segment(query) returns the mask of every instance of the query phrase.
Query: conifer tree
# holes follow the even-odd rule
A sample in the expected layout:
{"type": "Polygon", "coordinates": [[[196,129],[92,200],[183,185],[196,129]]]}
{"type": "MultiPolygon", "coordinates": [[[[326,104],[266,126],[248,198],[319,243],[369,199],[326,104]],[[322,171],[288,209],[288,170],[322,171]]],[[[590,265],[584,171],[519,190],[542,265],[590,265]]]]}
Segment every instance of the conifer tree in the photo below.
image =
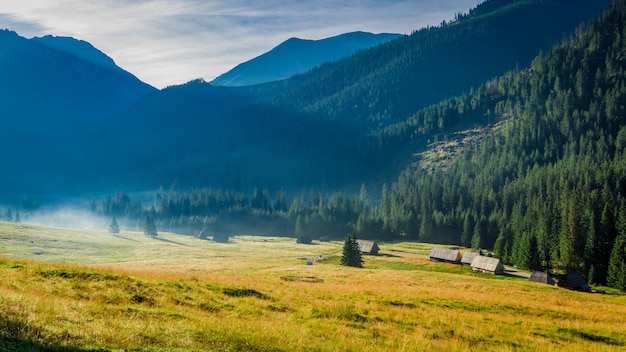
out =
{"type": "Polygon", "coordinates": [[[353,233],[352,236],[348,235],[345,240],[344,244],[342,257],[341,261],[341,265],[354,267],[361,268],[363,267],[363,261],[361,251],[355,236],[353,233]]]}
{"type": "Polygon", "coordinates": [[[4,216],[4,221],[11,222],[13,221],[13,216],[10,208],[7,208],[7,209],[4,216]]]}
{"type": "Polygon", "coordinates": [[[626,290],[626,235],[621,234],[615,241],[609,261],[607,282],[609,286],[617,289],[626,290]]]}
{"type": "Polygon", "coordinates": [[[146,236],[153,237],[157,237],[157,230],[156,225],[154,219],[152,215],[148,215],[146,218],[144,226],[144,233],[146,236]]]}
{"type": "Polygon", "coordinates": [[[473,230],[475,225],[474,224],[472,216],[468,210],[463,217],[463,222],[461,240],[461,244],[466,247],[469,247],[471,244],[471,239],[473,236],[473,230]]]}
{"type": "Polygon", "coordinates": [[[481,231],[480,222],[476,223],[471,241],[471,248],[476,250],[480,250],[482,248],[481,239],[481,231]]]}
{"type": "Polygon", "coordinates": [[[530,235],[529,239],[528,250],[528,265],[529,269],[534,270],[539,270],[543,269],[541,261],[539,254],[538,241],[536,236],[530,235]]]}
{"type": "Polygon", "coordinates": [[[294,230],[296,236],[301,236],[305,234],[304,221],[300,215],[298,215],[296,219],[295,230],[295,232],[294,230]]]}
{"type": "Polygon", "coordinates": [[[120,231],[119,226],[117,222],[115,217],[114,216],[109,226],[109,233],[116,234],[118,234],[120,231]]]}

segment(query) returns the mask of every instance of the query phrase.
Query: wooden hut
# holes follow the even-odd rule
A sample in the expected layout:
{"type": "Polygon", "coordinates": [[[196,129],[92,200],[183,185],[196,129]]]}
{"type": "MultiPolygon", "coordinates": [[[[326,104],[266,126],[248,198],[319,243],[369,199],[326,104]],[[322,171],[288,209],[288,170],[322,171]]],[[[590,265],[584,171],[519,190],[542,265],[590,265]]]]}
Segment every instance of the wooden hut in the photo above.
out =
{"type": "Polygon", "coordinates": [[[576,272],[572,272],[559,277],[558,286],[572,290],[587,292],[592,291],[586,280],[582,276],[582,275],[576,272]]]}
{"type": "Polygon", "coordinates": [[[459,263],[461,260],[461,255],[459,250],[454,250],[442,248],[433,248],[430,254],[430,259],[433,261],[453,263],[459,263]]]}
{"type": "Polygon", "coordinates": [[[461,260],[461,264],[466,265],[471,265],[476,256],[480,256],[480,253],[478,252],[473,251],[469,251],[464,253],[462,258],[461,260]]]}
{"type": "Polygon", "coordinates": [[[550,285],[554,285],[556,284],[553,278],[546,272],[538,271],[534,271],[529,278],[528,281],[546,284],[550,285]]]}
{"type": "Polygon", "coordinates": [[[213,241],[222,243],[226,243],[229,242],[229,235],[225,234],[217,234],[213,235],[213,241]]]}
{"type": "Polygon", "coordinates": [[[373,255],[378,255],[379,247],[376,242],[368,240],[366,240],[356,239],[362,254],[373,255]]]}
{"type": "Polygon", "coordinates": [[[504,274],[504,267],[501,262],[499,258],[495,258],[483,256],[476,256],[472,262],[471,266],[473,270],[496,275],[504,274]]]}

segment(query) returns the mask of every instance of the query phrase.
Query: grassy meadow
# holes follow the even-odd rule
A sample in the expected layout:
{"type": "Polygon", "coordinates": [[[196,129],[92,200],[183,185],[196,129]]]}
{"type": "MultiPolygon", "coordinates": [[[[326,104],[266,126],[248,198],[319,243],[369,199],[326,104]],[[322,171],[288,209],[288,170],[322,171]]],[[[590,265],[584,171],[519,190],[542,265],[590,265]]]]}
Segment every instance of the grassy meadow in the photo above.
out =
{"type": "Polygon", "coordinates": [[[59,229],[0,222],[0,351],[381,351],[618,351],[626,349],[626,296],[616,292],[605,294],[580,293],[529,282],[521,278],[473,273],[470,268],[433,262],[418,254],[433,246],[408,243],[385,243],[380,257],[365,257],[364,269],[340,266],[341,242],[298,245],[293,238],[238,236],[223,244],[167,233],[152,240],[141,233],[126,232],[116,235],[98,231],[59,229]],[[309,258],[324,259],[306,266],[309,258]]]}

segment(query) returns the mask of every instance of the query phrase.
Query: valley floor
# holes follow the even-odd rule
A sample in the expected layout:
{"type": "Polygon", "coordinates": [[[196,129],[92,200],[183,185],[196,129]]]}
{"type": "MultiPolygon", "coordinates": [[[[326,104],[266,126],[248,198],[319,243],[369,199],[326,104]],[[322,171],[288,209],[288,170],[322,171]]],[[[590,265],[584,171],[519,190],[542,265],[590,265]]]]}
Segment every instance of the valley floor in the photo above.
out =
{"type": "Polygon", "coordinates": [[[496,276],[474,273],[468,267],[432,262],[423,256],[433,246],[411,243],[382,244],[382,256],[366,257],[364,269],[340,266],[341,243],[296,244],[292,238],[238,236],[225,244],[165,233],[153,239],[132,231],[114,235],[103,232],[46,228],[20,224],[0,224],[0,314],[0,350],[19,351],[45,350],[50,351],[379,351],[460,351],[477,350],[510,351],[617,351],[626,349],[626,296],[620,293],[602,294],[581,293],[529,282],[511,275],[496,276]],[[305,265],[308,259],[316,259],[312,265],[305,265]]]}

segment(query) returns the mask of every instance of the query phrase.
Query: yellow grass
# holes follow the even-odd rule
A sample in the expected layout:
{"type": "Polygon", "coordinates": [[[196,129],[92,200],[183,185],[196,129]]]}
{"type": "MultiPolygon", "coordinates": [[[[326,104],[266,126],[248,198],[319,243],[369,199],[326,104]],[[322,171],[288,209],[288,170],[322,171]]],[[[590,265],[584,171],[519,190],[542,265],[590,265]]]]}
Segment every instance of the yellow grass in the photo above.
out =
{"type": "MultiPolygon", "coordinates": [[[[517,279],[475,274],[466,268],[428,261],[426,257],[397,253],[365,258],[365,269],[338,266],[341,244],[297,245],[294,239],[242,236],[225,245],[171,234],[160,234],[161,239],[150,239],[138,233],[122,233],[118,238],[105,233],[0,224],[0,278],[0,344],[31,347],[48,346],[54,350],[65,345],[83,349],[174,351],[462,351],[479,350],[512,351],[617,351],[626,349],[626,296],[579,293],[517,279]],[[318,256],[329,259],[305,266],[305,259],[318,256]],[[74,249],[63,257],[62,249],[65,242],[74,249]],[[37,243],[57,244],[54,251],[37,243]],[[34,259],[39,261],[21,261],[16,258],[34,259]],[[70,264],[51,264],[62,261],[70,264]]],[[[412,244],[383,245],[386,250],[399,250],[412,244]]]]}

